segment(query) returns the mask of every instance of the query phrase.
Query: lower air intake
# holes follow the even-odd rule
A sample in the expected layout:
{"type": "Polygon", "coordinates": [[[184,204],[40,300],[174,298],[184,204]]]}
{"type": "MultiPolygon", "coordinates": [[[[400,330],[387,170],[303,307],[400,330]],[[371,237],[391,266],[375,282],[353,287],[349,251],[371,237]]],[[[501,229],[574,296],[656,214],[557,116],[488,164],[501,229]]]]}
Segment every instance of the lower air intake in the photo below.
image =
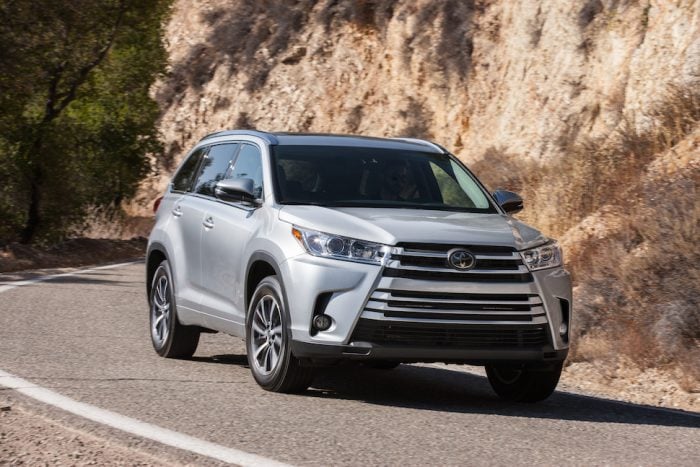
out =
{"type": "Polygon", "coordinates": [[[414,323],[402,323],[365,319],[360,319],[352,336],[352,340],[382,345],[396,345],[414,347],[434,347],[471,349],[496,348],[531,348],[542,347],[548,343],[545,326],[531,326],[518,328],[498,327],[484,327],[414,323]]]}

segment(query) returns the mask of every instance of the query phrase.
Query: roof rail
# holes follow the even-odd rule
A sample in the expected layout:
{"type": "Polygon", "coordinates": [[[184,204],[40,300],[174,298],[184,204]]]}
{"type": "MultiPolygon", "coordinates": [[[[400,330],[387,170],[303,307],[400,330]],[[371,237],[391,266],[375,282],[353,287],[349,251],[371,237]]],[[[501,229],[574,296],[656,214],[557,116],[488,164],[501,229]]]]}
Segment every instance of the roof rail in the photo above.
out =
{"type": "Polygon", "coordinates": [[[446,154],[449,152],[446,149],[439,145],[435,143],[426,140],[415,138],[399,137],[395,137],[394,140],[399,140],[408,142],[418,144],[429,147],[436,150],[441,153],[446,154]]]}
{"type": "Polygon", "coordinates": [[[269,144],[274,145],[278,145],[278,140],[273,134],[261,131],[253,130],[223,130],[225,131],[220,131],[209,134],[200,139],[200,142],[207,139],[224,136],[255,136],[261,138],[269,144]]]}

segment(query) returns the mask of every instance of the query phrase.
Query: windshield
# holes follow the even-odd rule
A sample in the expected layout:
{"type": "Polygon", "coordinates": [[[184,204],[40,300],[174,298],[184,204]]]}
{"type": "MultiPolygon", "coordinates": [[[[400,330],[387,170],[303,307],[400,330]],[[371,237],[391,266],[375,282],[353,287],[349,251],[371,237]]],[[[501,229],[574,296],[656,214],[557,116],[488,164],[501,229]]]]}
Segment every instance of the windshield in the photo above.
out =
{"type": "Polygon", "coordinates": [[[332,207],[379,207],[445,210],[472,212],[497,212],[477,182],[461,165],[447,155],[394,149],[384,149],[360,147],[345,147],[281,145],[272,147],[272,158],[274,170],[277,200],[282,204],[305,204],[332,207]]]}

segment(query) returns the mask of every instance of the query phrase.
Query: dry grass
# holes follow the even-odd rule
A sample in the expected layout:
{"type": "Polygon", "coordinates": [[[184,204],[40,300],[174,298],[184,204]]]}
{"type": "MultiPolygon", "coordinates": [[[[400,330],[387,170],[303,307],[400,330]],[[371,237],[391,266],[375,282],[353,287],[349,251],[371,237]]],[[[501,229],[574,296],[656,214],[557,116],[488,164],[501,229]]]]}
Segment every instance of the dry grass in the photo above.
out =
{"type": "Polygon", "coordinates": [[[520,191],[527,202],[522,218],[551,235],[562,239],[567,247],[565,257],[576,282],[573,361],[613,360],[619,356],[628,358],[641,368],[659,367],[681,369],[682,386],[689,390],[700,390],[700,248],[700,205],[697,201],[700,172],[698,145],[700,138],[700,92],[671,86],[654,107],[635,119],[623,119],[619,126],[604,138],[593,140],[564,141],[562,149],[566,156],[553,166],[539,166],[498,150],[490,151],[475,169],[491,187],[502,186],[520,191]],[[665,160],[674,161],[680,170],[663,170],[665,160]],[[489,173],[487,167],[504,167],[502,174],[489,173]]]}
{"type": "Polygon", "coordinates": [[[148,237],[154,224],[155,216],[142,217],[126,216],[121,210],[107,209],[98,209],[92,208],[88,210],[85,220],[80,224],[74,227],[71,237],[76,238],[99,239],[112,239],[127,240],[140,237],[148,237]]]}
{"type": "MultiPolygon", "coordinates": [[[[50,246],[30,245],[11,243],[0,248],[0,273],[7,273],[40,269],[77,267],[138,259],[144,256],[147,242],[144,237],[127,240],[78,238],[66,240],[50,246]]],[[[24,273],[20,273],[11,279],[21,279],[24,273]]]]}

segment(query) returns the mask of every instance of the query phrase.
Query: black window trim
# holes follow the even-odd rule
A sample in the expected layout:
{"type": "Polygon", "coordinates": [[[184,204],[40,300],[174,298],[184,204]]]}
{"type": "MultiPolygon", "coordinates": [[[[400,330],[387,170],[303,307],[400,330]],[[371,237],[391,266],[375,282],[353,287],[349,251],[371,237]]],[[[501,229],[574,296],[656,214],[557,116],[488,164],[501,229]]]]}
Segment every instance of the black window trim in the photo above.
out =
{"type": "Polygon", "coordinates": [[[224,201],[219,199],[214,196],[197,193],[193,191],[195,184],[202,173],[204,159],[209,153],[212,147],[224,144],[236,144],[236,149],[229,163],[230,168],[234,168],[241,152],[242,145],[247,144],[257,149],[260,156],[260,164],[263,170],[262,187],[262,196],[260,200],[265,203],[265,165],[263,162],[263,156],[264,152],[258,143],[254,141],[242,140],[232,140],[230,141],[221,141],[196,147],[191,151],[187,155],[183,161],[188,159],[197,151],[202,149],[203,151],[195,170],[196,175],[192,179],[186,191],[177,190],[173,189],[173,181],[179,172],[179,169],[172,178],[169,185],[170,193],[176,193],[214,201],[249,211],[257,209],[257,207],[246,206],[242,202],[224,201]]]}
{"type": "Polygon", "coordinates": [[[260,163],[262,171],[262,188],[260,201],[261,200],[263,204],[265,200],[265,173],[263,159],[263,153],[262,149],[259,145],[252,141],[243,140],[239,142],[239,147],[233,160],[231,167],[235,170],[235,165],[241,152],[242,146],[246,144],[254,147],[258,151],[260,158],[260,163]]]}
{"type": "MultiPolygon", "coordinates": [[[[203,148],[206,150],[201,157],[196,170],[196,175],[192,180],[187,192],[175,191],[178,193],[207,200],[213,201],[247,211],[255,211],[260,206],[250,206],[246,205],[242,202],[224,201],[213,196],[200,193],[195,193],[193,190],[195,183],[201,174],[204,159],[213,146],[225,144],[235,144],[237,147],[233,155],[229,164],[230,168],[234,168],[240,154],[241,149],[244,144],[248,144],[256,148],[260,155],[260,162],[263,168],[263,190],[261,200],[264,202],[265,197],[264,192],[264,165],[262,160],[263,152],[259,145],[254,142],[245,140],[233,140],[229,141],[223,141],[203,146],[197,149],[203,148]]],[[[171,185],[171,192],[176,192],[172,190],[172,182],[171,185]]]]}
{"type": "Polygon", "coordinates": [[[241,147],[241,142],[237,141],[224,141],[212,144],[206,145],[206,151],[200,160],[198,168],[196,177],[194,177],[192,182],[188,190],[185,194],[190,194],[198,197],[220,201],[222,201],[213,196],[200,193],[193,192],[193,190],[195,183],[201,175],[203,168],[203,163],[204,159],[209,153],[212,147],[226,144],[227,145],[235,144],[236,148],[232,157],[229,163],[229,169],[234,165],[231,163],[236,161],[241,147]]]}
{"type": "Polygon", "coordinates": [[[204,158],[208,153],[211,145],[206,145],[194,149],[186,156],[178,170],[172,178],[169,185],[171,193],[187,194],[192,192],[193,185],[199,176],[202,166],[202,162],[204,158]],[[177,176],[182,169],[182,165],[200,149],[204,150],[203,151],[199,158],[195,171],[195,175],[190,181],[189,185],[185,191],[177,190],[174,189],[174,181],[177,176]]]}

